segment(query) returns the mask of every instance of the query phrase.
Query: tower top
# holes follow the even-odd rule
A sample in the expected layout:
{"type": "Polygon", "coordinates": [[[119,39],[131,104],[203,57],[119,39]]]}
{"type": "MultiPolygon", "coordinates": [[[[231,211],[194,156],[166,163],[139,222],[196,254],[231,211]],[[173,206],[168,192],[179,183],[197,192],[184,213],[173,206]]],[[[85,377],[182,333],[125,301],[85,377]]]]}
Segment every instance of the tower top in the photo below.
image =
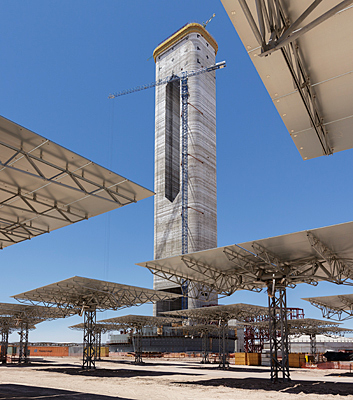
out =
{"type": "Polygon", "coordinates": [[[170,36],[160,44],[156,48],[153,53],[154,60],[156,61],[157,57],[162,53],[175,44],[185,36],[190,33],[195,32],[199,34],[205,38],[214,49],[216,54],[218,50],[218,45],[215,40],[203,26],[197,23],[190,23],[185,25],[176,32],[170,36]]]}

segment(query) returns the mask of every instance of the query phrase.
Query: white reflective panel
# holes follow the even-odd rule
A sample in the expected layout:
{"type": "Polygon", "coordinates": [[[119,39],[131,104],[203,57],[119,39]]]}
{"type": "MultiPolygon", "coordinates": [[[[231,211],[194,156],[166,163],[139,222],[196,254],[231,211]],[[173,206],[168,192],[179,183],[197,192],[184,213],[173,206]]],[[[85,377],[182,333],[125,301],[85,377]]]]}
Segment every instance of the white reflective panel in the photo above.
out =
{"type": "MultiPolygon", "coordinates": [[[[322,121],[327,133],[327,141],[333,152],[349,149],[353,147],[353,110],[352,106],[353,88],[353,7],[349,6],[307,32],[301,35],[297,40],[302,61],[311,85],[322,121]]],[[[261,49],[247,20],[238,0],[222,0],[223,5],[242,42],[263,82],[298,150],[304,160],[318,157],[324,154],[321,144],[309,118],[309,115],[296,88],[287,63],[280,48],[266,57],[260,57],[261,49]]],[[[281,0],[283,10],[292,24],[307,8],[314,0],[281,0]]],[[[300,29],[342,2],[342,0],[329,0],[322,3],[299,25],[300,29]]],[[[245,0],[257,24],[257,17],[255,0],[245,0]]]]}
{"type": "Polygon", "coordinates": [[[131,306],[163,300],[174,299],[179,297],[179,295],[151,289],[132,286],[116,283],[75,276],[71,278],[16,295],[12,297],[20,301],[28,301],[34,304],[43,304],[49,307],[54,305],[71,313],[74,311],[78,313],[86,309],[101,310],[118,309],[131,306]]]}
{"type": "MultiPolygon", "coordinates": [[[[161,326],[169,324],[176,322],[181,321],[181,320],[177,318],[167,317],[147,316],[141,315],[127,315],[125,316],[120,316],[98,321],[97,323],[104,325],[104,324],[109,325],[116,325],[128,327],[150,327],[161,326]]],[[[115,328],[118,329],[118,327],[115,328]]]]}
{"type": "Polygon", "coordinates": [[[154,193],[98,165],[0,116],[0,249],[7,246],[100,214],[140,200],[153,195],[154,193]]]}
{"type": "Polygon", "coordinates": [[[274,276],[279,279],[285,278],[287,284],[326,280],[335,282],[339,279],[353,279],[353,222],[293,233],[285,235],[207,250],[136,264],[156,271],[160,271],[167,275],[179,277],[207,285],[221,293],[227,293],[242,289],[264,288],[267,281],[271,280],[274,276]],[[337,271],[334,263],[330,263],[320,252],[319,246],[323,246],[341,262],[346,266],[344,271],[337,271]],[[312,235],[319,241],[320,245],[315,248],[309,240],[312,235]],[[278,260],[265,262],[267,254],[274,257],[278,260]],[[228,255],[235,254],[233,260],[228,255]],[[289,268],[286,273],[284,267],[289,268]]]}
{"type": "Polygon", "coordinates": [[[333,310],[351,310],[353,306],[353,294],[348,294],[344,295],[322,296],[317,297],[305,298],[302,299],[319,305],[320,305],[324,306],[333,310]]]}
{"type": "Polygon", "coordinates": [[[59,308],[53,307],[50,308],[42,306],[13,303],[0,303],[0,317],[7,317],[12,319],[12,325],[17,324],[18,327],[22,321],[33,325],[42,322],[46,320],[52,320],[65,317],[71,314],[69,313],[63,313],[59,308]]]}
{"type": "Polygon", "coordinates": [[[268,316],[268,308],[266,307],[250,304],[238,303],[236,304],[226,305],[205,307],[183,310],[168,311],[161,313],[165,315],[176,316],[181,316],[190,318],[197,319],[220,320],[227,321],[231,319],[244,320],[245,318],[259,316],[268,316]]]}

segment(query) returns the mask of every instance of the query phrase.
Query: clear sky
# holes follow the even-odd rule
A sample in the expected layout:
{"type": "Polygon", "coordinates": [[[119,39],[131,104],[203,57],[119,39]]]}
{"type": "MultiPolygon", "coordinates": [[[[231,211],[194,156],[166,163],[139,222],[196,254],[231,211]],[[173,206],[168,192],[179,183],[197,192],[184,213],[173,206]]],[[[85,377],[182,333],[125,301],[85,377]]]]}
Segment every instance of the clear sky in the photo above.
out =
{"type": "MultiPolygon", "coordinates": [[[[227,68],[217,72],[217,169],[218,191],[218,246],[238,243],[350,221],[352,217],[352,150],[307,161],[302,160],[220,2],[212,0],[151,1],[95,0],[2,0],[2,21],[0,28],[0,114],[17,123],[152,190],[154,167],[154,90],[150,89],[112,100],[108,98],[109,93],[152,82],[155,78],[153,51],[158,44],[186,23],[206,21],[212,14],[217,14],[207,28],[219,45],[217,61],[227,60],[227,68]]],[[[140,202],[7,248],[1,252],[2,278],[1,302],[11,301],[9,296],[76,275],[151,288],[153,278],[149,271],[134,264],[153,259],[153,197],[140,202]]],[[[299,298],[353,292],[350,288],[321,282],[317,287],[302,285],[288,291],[288,307],[303,307],[307,317],[321,318],[320,312],[299,298]]],[[[66,328],[81,321],[80,317],[73,318],[39,324],[37,330],[30,333],[30,341],[82,341],[82,335],[66,328]]],[[[220,304],[243,302],[267,305],[266,293],[241,292],[220,300],[220,304]]],[[[99,314],[97,319],[126,314],[152,314],[152,305],[99,314]]],[[[18,340],[18,334],[13,334],[10,340],[18,340]]],[[[353,321],[346,326],[353,328],[353,321]]]]}

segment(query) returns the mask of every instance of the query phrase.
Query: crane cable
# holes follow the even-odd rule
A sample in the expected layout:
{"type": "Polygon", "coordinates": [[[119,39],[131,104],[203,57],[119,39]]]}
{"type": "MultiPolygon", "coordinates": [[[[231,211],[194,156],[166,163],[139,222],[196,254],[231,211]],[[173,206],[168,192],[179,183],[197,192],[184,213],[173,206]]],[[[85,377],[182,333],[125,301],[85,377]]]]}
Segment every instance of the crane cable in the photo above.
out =
{"type": "MultiPolygon", "coordinates": [[[[104,244],[104,255],[103,259],[104,275],[104,280],[109,280],[109,275],[110,253],[110,245],[111,217],[111,213],[106,213],[105,217],[106,219],[105,223],[104,244]]],[[[108,154],[108,167],[111,171],[112,168],[113,156],[114,128],[114,123],[115,119],[114,110],[114,105],[111,101],[111,111],[110,132],[110,136],[108,141],[109,145],[108,154]]]]}

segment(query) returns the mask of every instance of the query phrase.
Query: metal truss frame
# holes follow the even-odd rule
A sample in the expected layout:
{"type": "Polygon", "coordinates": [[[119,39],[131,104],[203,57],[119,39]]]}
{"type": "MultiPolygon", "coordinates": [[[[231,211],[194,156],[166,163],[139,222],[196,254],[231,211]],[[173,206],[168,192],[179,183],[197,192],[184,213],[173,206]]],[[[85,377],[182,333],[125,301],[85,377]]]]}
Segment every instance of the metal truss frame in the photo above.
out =
{"type": "MultiPolygon", "coordinates": [[[[145,327],[152,327],[159,326],[168,325],[174,322],[180,322],[180,319],[168,317],[161,317],[138,315],[127,315],[125,316],[115,317],[108,319],[99,321],[98,324],[101,330],[108,331],[112,331],[122,329],[131,329],[135,331],[135,333],[132,337],[133,341],[135,357],[134,364],[143,364],[142,355],[142,329],[145,327]]],[[[72,327],[70,328],[77,329],[81,329],[81,324],[72,327]]]]}
{"type": "Polygon", "coordinates": [[[273,285],[268,286],[269,323],[270,356],[271,360],[271,381],[276,383],[280,380],[285,381],[290,381],[289,366],[289,353],[288,330],[286,296],[286,287],[284,286],[277,285],[274,279],[273,285]],[[283,358],[279,358],[280,354],[283,358]]]}
{"type": "Polygon", "coordinates": [[[142,359],[142,327],[138,326],[140,327],[135,327],[135,334],[132,335],[133,344],[134,348],[134,354],[135,358],[134,360],[134,364],[142,364],[144,363],[142,359]]]}
{"type": "MultiPolygon", "coordinates": [[[[122,183],[120,182],[107,187],[103,181],[99,183],[85,177],[83,169],[94,162],[87,160],[86,164],[72,172],[68,168],[68,162],[66,168],[61,167],[58,165],[36,156],[32,153],[32,149],[29,153],[22,148],[16,147],[4,142],[0,141],[0,145],[14,152],[9,159],[0,163],[0,167],[21,171],[11,165],[14,164],[13,160],[18,159],[19,156],[28,162],[29,169],[36,172],[34,173],[27,172],[28,176],[32,176],[36,178],[40,178],[47,183],[63,186],[74,190],[82,192],[86,195],[93,196],[105,201],[112,201],[121,205],[125,204],[118,199],[120,198],[126,200],[127,204],[136,202],[135,194],[131,193],[131,197],[125,195],[119,192],[118,186],[122,183]],[[67,176],[71,178],[72,185],[64,185],[59,181],[67,176]],[[109,195],[110,200],[107,199],[98,195],[103,192],[109,195]],[[43,171],[48,169],[42,167],[50,167],[51,173],[48,175],[43,171]],[[90,186],[91,190],[86,189],[90,186]]],[[[41,145],[36,148],[36,150],[50,141],[46,139],[41,145]]]]}
{"type": "Polygon", "coordinates": [[[223,319],[219,320],[219,368],[222,369],[227,369],[229,368],[229,364],[228,341],[228,320],[224,320],[223,319]]]}
{"type": "Polygon", "coordinates": [[[316,362],[317,356],[317,347],[316,334],[310,334],[310,352],[313,357],[316,362]]]}
{"type": "Polygon", "coordinates": [[[201,334],[202,344],[201,342],[202,348],[202,357],[201,364],[209,364],[210,362],[209,355],[210,349],[209,336],[208,331],[202,331],[201,334]]]}
{"type": "MultiPolygon", "coordinates": [[[[223,248],[223,253],[227,260],[234,264],[234,268],[229,268],[225,270],[221,270],[194,259],[192,254],[180,256],[179,265],[181,260],[190,272],[184,270],[172,269],[162,264],[158,266],[158,259],[144,265],[154,274],[181,285],[184,279],[188,279],[189,284],[199,284],[209,288],[221,294],[229,296],[237,290],[243,289],[260,291],[266,286],[269,294],[270,334],[272,364],[271,369],[271,381],[290,380],[288,362],[288,355],[289,349],[286,298],[286,287],[294,288],[298,283],[306,283],[316,286],[319,281],[327,281],[338,284],[352,285],[353,273],[353,267],[350,260],[343,260],[331,249],[323,243],[311,232],[307,230],[307,240],[314,250],[314,255],[305,258],[285,261],[257,242],[251,243],[252,251],[236,245],[223,248]],[[280,351],[283,355],[281,360],[279,356],[280,351]]],[[[353,316],[353,304],[350,309],[353,316]]]]}
{"type": "Polygon", "coordinates": [[[319,309],[322,313],[324,318],[337,320],[340,321],[344,321],[353,318],[353,303],[348,301],[342,296],[338,295],[337,297],[341,300],[344,306],[340,308],[335,308],[323,303],[322,303],[314,298],[309,298],[308,300],[311,304],[319,309]]]}
{"type": "Polygon", "coordinates": [[[24,357],[23,356],[23,351],[24,333],[24,328],[22,322],[20,325],[20,331],[18,332],[19,336],[19,363],[22,363],[24,357]]]}
{"type": "Polygon", "coordinates": [[[18,332],[20,337],[19,342],[19,358],[18,362],[21,364],[22,363],[28,363],[28,339],[29,329],[28,322],[24,321],[20,321],[20,331],[18,332]]]}
{"type": "MultiPolygon", "coordinates": [[[[228,322],[230,319],[245,320],[248,316],[259,315],[267,313],[267,309],[265,307],[255,306],[247,304],[235,304],[233,305],[215,306],[193,309],[169,311],[163,312],[163,314],[168,315],[189,318],[189,323],[203,324],[201,325],[187,325],[184,327],[191,331],[193,330],[199,333],[205,333],[218,327],[219,347],[219,368],[225,369],[229,367],[228,355],[228,341],[229,331],[228,322]],[[217,323],[217,325],[212,324],[217,323]]],[[[206,351],[204,361],[208,360],[208,354],[206,351]]]]}
{"type": "MultiPolygon", "coordinates": [[[[251,282],[243,284],[243,279],[241,275],[234,274],[234,270],[226,272],[219,271],[208,265],[192,259],[190,256],[183,256],[182,260],[186,267],[191,270],[197,272],[201,275],[200,279],[196,279],[188,280],[189,287],[188,292],[189,298],[191,293],[195,293],[195,298],[205,297],[203,298],[208,301],[213,299],[217,295],[214,293],[221,293],[228,296],[238,290],[245,289],[257,292],[262,291],[251,282]]],[[[166,268],[158,269],[158,266],[152,262],[148,262],[145,266],[150,272],[158,277],[169,281],[175,284],[182,286],[186,277],[173,270],[166,271],[166,268]]]]}
{"type": "Polygon", "coordinates": [[[48,310],[44,307],[5,303],[0,303],[0,327],[2,336],[1,351],[1,357],[4,363],[6,360],[8,343],[8,337],[11,332],[19,328],[19,363],[26,363],[29,361],[28,356],[28,342],[29,330],[35,329],[35,325],[46,320],[59,318],[55,310],[48,310]]]}
{"type": "Polygon", "coordinates": [[[29,302],[34,305],[42,304],[49,309],[59,309],[63,317],[75,314],[82,314],[84,307],[92,307],[98,311],[115,310],[147,303],[153,303],[157,301],[174,299],[179,297],[178,295],[162,291],[132,286],[80,277],[74,277],[58,282],[24,293],[12,296],[21,302],[29,302]]]}
{"type": "Polygon", "coordinates": [[[268,340],[269,335],[268,332],[268,316],[261,316],[257,317],[250,317],[245,320],[250,323],[244,325],[244,351],[247,353],[261,353],[262,351],[265,340],[268,340]],[[260,322],[263,324],[267,323],[266,329],[264,326],[257,326],[255,322],[260,322]]]}
{"type": "MultiPolygon", "coordinates": [[[[58,220],[65,224],[70,224],[84,220],[88,218],[88,214],[69,204],[61,203],[54,199],[36,194],[45,186],[51,185],[58,186],[63,189],[81,193],[82,200],[88,197],[93,197],[100,201],[111,202],[121,206],[137,202],[135,194],[128,195],[128,191],[124,188],[124,193],[119,192],[119,185],[127,180],[106,187],[104,180],[100,183],[84,177],[84,169],[93,163],[88,160],[86,164],[74,171],[69,171],[69,164],[64,168],[43,158],[36,156],[32,151],[26,151],[22,148],[0,141],[0,148],[6,148],[10,153],[8,159],[0,161],[1,170],[5,169],[15,174],[22,174],[38,183],[38,188],[29,192],[18,186],[11,186],[7,184],[0,183],[0,191],[2,198],[0,205],[3,210],[9,209],[11,213],[28,215],[28,217],[9,219],[1,215],[0,237],[2,242],[13,244],[50,232],[33,224],[33,219],[37,217],[43,217],[53,220],[58,220]],[[14,166],[19,159],[27,164],[27,168],[19,169],[14,166]],[[59,182],[66,177],[70,177],[71,184],[59,182]],[[102,197],[100,193],[108,194],[108,197],[102,197]]],[[[41,145],[37,146],[35,150],[50,142],[46,139],[41,145]]]]}
{"type": "Polygon", "coordinates": [[[96,360],[101,360],[101,337],[102,331],[99,329],[97,329],[97,324],[95,327],[96,334],[94,335],[96,336],[95,340],[96,346],[96,360]]]}
{"type": "MultiPolygon", "coordinates": [[[[225,247],[223,253],[228,260],[234,263],[234,268],[224,271],[218,270],[209,265],[193,259],[191,255],[181,257],[182,262],[189,270],[198,274],[199,278],[187,276],[189,288],[188,292],[189,296],[194,292],[198,299],[205,293],[212,294],[213,291],[228,296],[239,290],[249,290],[258,292],[267,286],[267,281],[272,281],[273,277],[282,281],[286,286],[293,287],[298,283],[302,282],[316,286],[319,280],[324,280],[334,283],[352,285],[348,280],[353,279],[353,266],[341,259],[331,250],[317,239],[309,230],[307,236],[309,242],[318,255],[316,256],[291,262],[285,262],[256,242],[252,243],[253,253],[249,252],[243,248],[225,247]],[[327,262],[333,270],[329,271],[322,263],[327,262]],[[322,273],[323,277],[318,277],[318,272],[322,273]]],[[[184,284],[187,275],[163,266],[159,267],[157,262],[152,261],[145,264],[151,273],[180,286],[184,284]]]]}
{"type": "Polygon", "coordinates": [[[83,344],[84,348],[83,349],[83,358],[82,369],[93,369],[95,368],[97,344],[96,343],[96,333],[95,329],[96,321],[96,309],[89,308],[84,310],[84,325],[83,344]]]}
{"type": "Polygon", "coordinates": [[[217,334],[219,340],[219,327],[206,319],[197,319],[198,324],[194,325],[192,323],[197,321],[190,321],[192,320],[184,321],[188,324],[182,326],[174,327],[175,330],[179,331],[181,330],[188,335],[192,335],[195,334],[200,336],[201,340],[201,345],[202,357],[201,364],[207,364],[211,363],[209,358],[210,348],[210,333],[212,333],[214,338],[217,334]]]}
{"type": "MultiPolygon", "coordinates": [[[[268,328],[269,324],[267,315],[261,315],[256,317],[250,317],[246,319],[246,323],[244,323],[244,348],[245,352],[250,353],[261,353],[263,348],[264,342],[269,340],[269,332],[268,328]]],[[[303,325],[303,321],[308,321],[304,317],[304,310],[300,308],[291,308],[287,307],[287,319],[289,330],[290,335],[293,335],[292,329],[293,325],[297,328],[301,328],[303,325]]]]}
{"type": "Polygon", "coordinates": [[[332,269],[333,273],[329,273],[322,265],[321,267],[326,273],[328,277],[335,276],[337,280],[343,283],[349,279],[353,279],[353,267],[347,264],[342,260],[330,249],[324,244],[314,235],[308,230],[307,235],[308,239],[313,249],[329,264],[332,269]]]}
{"type": "Polygon", "coordinates": [[[304,34],[352,4],[353,0],[344,0],[334,7],[324,13],[308,24],[301,26],[304,22],[323,0],[314,0],[300,16],[292,23],[285,14],[283,8],[279,0],[255,0],[256,5],[257,23],[249,8],[246,0],[238,0],[258,43],[261,47],[263,56],[266,56],[277,50],[281,49],[294,41],[304,34]]]}
{"type": "Polygon", "coordinates": [[[239,2],[256,40],[261,48],[261,52],[260,56],[267,56],[276,51],[280,51],[292,76],[295,88],[298,92],[308,114],[312,126],[315,130],[324,155],[329,155],[334,152],[328,141],[327,134],[324,124],[319,105],[316,98],[315,92],[311,83],[309,74],[301,55],[300,46],[297,39],[304,34],[317,26],[353,3],[353,0],[344,0],[340,3],[304,26],[304,22],[323,0],[313,0],[306,10],[298,17],[296,21],[290,21],[281,4],[280,0],[255,0],[256,6],[255,16],[252,14],[247,3],[248,0],[239,0],[239,2]]]}
{"type": "Polygon", "coordinates": [[[1,351],[0,358],[2,363],[5,364],[6,364],[7,360],[8,342],[9,336],[9,330],[10,330],[8,325],[2,324],[1,333],[1,351]]]}
{"type": "Polygon", "coordinates": [[[308,335],[310,339],[310,354],[313,356],[314,362],[318,362],[317,343],[317,335],[319,334],[324,335],[329,337],[342,336],[346,333],[351,333],[353,329],[344,328],[338,326],[338,323],[334,322],[323,321],[317,320],[305,319],[301,321],[292,320],[290,326],[289,325],[290,334],[299,337],[303,335],[308,335]],[[300,322],[304,321],[309,323],[301,325],[300,322]],[[294,324],[298,321],[298,325],[294,324]]]}
{"type": "MultiPolygon", "coordinates": [[[[213,292],[214,287],[206,284],[200,280],[193,280],[187,280],[188,286],[188,297],[192,298],[191,293],[197,298],[204,297],[204,299],[208,301],[216,298],[218,295],[213,292]]],[[[154,275],[170,282],[178,285],[182,288],[186,281],[184,277],[176,272],[172,271],[168,272],[161,270],[156,269],[152,262],[146,264],[146,268],[154,275]]]]}

